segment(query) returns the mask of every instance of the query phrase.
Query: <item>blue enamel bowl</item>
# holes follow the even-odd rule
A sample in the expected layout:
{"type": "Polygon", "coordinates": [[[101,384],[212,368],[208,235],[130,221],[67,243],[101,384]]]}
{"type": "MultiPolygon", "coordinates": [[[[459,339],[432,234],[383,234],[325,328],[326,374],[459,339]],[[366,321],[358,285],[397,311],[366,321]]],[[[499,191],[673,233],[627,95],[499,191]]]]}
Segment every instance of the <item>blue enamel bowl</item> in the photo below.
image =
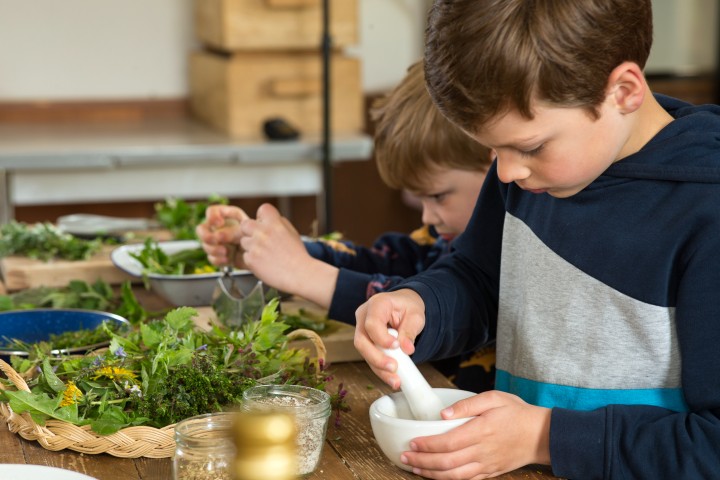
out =
{"type": "MultiPolygon", "coordinates": [[[[76,331],[86,329],[94,329],[105,321],[116,322],[129,329],[129,322],[124,318],[118,315],[101,311],[77,309],[59,309],[45,308],[39,309],[19,310],[0,312],[0,358],[7,361],[10,355],[27,356],[28,352],[7,348],[9,340],[14,339],[29,343],[49,340],[51,335],[56,335],[71,331],[76,331]]],[[[66,353],[71,354],[84,352],[108,345],[109,341],[90,345],[80,346],[62,350],[52,350],[54,354],[66,353]]]]}

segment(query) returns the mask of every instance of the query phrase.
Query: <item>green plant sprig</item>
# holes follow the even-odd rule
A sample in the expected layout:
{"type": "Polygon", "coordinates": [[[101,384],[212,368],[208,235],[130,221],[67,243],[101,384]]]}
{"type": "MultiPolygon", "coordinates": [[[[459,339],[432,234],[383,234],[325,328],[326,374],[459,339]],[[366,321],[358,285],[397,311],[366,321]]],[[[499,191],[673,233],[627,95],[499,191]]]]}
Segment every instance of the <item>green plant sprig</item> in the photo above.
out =
{"type": "Polygon", "coordinates": [[[12,255],[18,255],[45,261],[53,259],[74,260],[86,260],[99,251],[102,244],[101,239],[85,240],[63,232],[51,223],[45,222],[30,225],[22,222],[11,221],[0,226],[0,257],[12,255]]]}
{"type": "Polygon", "coordinates": [[[175,275],[187,275],[199,272],[217,271],[217,268],[211,265],[204,250],[201,247],[182,250],[172,254],[168,254],[160,248],[159,243],[151,238],[147,238],[144,242],[143,247],[139,252],[128,254],[139,261],[143,268],[143,276],[150,274],[175,275]]]}
{"type": "Polygon", "coordinates": [[[207,207],[214,204],[228,204],[228,199],[217,195],[212,195],[206,201],[188,202],[182,199],[174,198],[168,198],[162,202],[156,203],[155,206],[156,217],[159,223],[170,231],[176,240],[193,239],[197,239],[195,231],[196,226],[204,220],[207,207]]]}
{"type": "Polygon", "coordinates": [[[91,284],[81,280],[73,280],[63,287],[43,287],[33,288],[7,295],[0,295],[0,311],[19,310],[41,308],[72,308],[96,310],[114,313],[127,319],[131,324],[138,325],[151,318],[163,317],[167,311],[152,312],[145,309],[139,302],[133,292],[131,283],[127,281],[122,283],[118,293],[106,282],[100,279],[91,284]]]}

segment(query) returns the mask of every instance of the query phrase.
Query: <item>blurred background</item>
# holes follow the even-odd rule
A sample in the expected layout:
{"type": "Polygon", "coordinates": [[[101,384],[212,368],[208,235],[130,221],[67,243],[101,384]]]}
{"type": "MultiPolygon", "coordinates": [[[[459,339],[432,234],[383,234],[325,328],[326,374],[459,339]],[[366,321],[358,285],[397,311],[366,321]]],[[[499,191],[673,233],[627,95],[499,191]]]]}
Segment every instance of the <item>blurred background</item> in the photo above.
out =
{"type": "MultiPolygon", "coordinates": [[[[167,188],[155,192],[143,185],[132,199],[72,196],[51,198],[30,184],[39,171],[22,167],[17,152],[32,153],[34,144],[43,144],[44,155],[52,151],[52,135],[71,125],[76,133],[107,124],[109,132],[161,122],[187,122],[201,124],[218,135],[207,142],[256,142],[231,116],[244,114],[223,109],[232,99],[233,86],[220,82],[235,74],[242,78],[260,75],[267,60],[275,58],[284,65],[301,57],[316,61],[320,56],[319,11],[323,2],[310,0],[236,0],[237,8],[282,10],[285,20],[263,19],[245,26],[249,39],[236,44],[219,34],[229,23],[217,10],[234,3],[207,0],[35,0],[31,2],[0,0],[0,161],[7,160],[1,178],[5,202],[12,202],[13,217],[23,221],[51,221],[67,213],[98,213],[122,216],[152,216],[153,205],[167,188]],[[291,29],[305,30],[318,45],[282,40],[291,29]],[[298,19],[293,25],[287,23],[287,13],[298,19]],[[268,38],[253,46],[245,45],[261,38],[268,38]],[[226,95],[216,99],[216,92],[223,91],[226,95]]],[[[333,73],[333,103],[343,108],[334,114],[333,136],[371,139],[372,125],[366,113],[373,100],[393,87],[404,75],[407,67],[422,56],[425,17],[430,0],[340,0],[331,2],[334,65],[348,65],[347,70],[333,73]]],[[[697,103],[718,103],[720,94],[718,69],[720,12],[717,0],[654,0],[655,42],[646,72],[654,90],[697,103]]],[[[420,225],[420,213],[402,201],[401,194],[384,186],[377,176],[371,153],[333,164],[333,227],[357,242],[369,243],[380,233],[392,230],[408,232],[420,225]]],[[[302,233],[308,233],[318,213],[316,193],[243,192],[240,183],[235,191],[224,189],[233,202],[251,212],[264,200],[280,205],[302,233]]],[[[297,127],[306,127],[309,139],[317,134],[319,95],[318,84],[305,82],[275,82],[273,87],[292,98],[314,98],[305,111],[314,112],[309,120],[290,115],[297,127]]],[[[211,184],[188,193],[201,198],[214,191],[211,184]]],[[[168,168],[166,181],[173,184],[175,172],[168,168]]],[[[44,166],[43,175],[53,175],[53,169],[44,166]]],[[[111,133],[108,141],[108,149],[115,147],[111,133]]]]}

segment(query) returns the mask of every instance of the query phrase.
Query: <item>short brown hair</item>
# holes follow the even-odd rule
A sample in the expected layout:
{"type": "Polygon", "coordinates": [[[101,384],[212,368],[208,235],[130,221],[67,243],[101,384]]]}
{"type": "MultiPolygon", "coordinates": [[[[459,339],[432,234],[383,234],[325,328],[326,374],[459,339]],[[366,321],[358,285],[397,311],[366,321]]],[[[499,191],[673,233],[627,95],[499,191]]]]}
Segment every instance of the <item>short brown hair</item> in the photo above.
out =
{"type": "Polygon", "coordinates": [[[389,94],[375,101],[371,110],[372,119],[376,121],[374,138],[376,163],[381,177],[385,183],[394,188],[404,188],[414,191],[423,191],[435,169],[446,168],[477,171],[486,171],[491,163],[489,150],[475,141],[459,128],[446,119],[436,108],[426,89],[422,62],[418,62],[410,66],[405,77],[389,94]]]}
{"type": "Polygon", "coordinates": [[[425,61],[428,90],[441,111],[465,130],[474,133],[485,123],[510,109],[516,109],[524,118],[533,119],[532,100],[541,100],[560,106],[585,108],[596,119],[599,114],[597,108],[604,99],[609,76],[613,69],[625,61],[635,62],[642,70],[648,57],[652,42],[652,13],[651,0],[436,0],[429,14],[426,32],[425,61]]]}

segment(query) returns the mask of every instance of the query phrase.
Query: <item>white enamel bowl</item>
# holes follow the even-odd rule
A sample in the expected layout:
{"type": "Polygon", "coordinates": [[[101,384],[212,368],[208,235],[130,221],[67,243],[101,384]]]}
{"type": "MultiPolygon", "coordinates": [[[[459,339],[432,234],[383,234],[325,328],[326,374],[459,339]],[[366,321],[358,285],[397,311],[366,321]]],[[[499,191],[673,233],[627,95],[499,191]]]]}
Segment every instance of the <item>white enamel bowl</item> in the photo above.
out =
{"type": "MultiPolygon", "coordinates": [[[[371,404],[369,411],[371,425],[375,438],[384,454],[397,466],[410,472],[411,468],[399,461],[401,453],[410,450],[409,441],[417,437],[433,435],[445,433],[469,420],[474,417],[449,420],[436,420],[426,421],[413,419],[409,406],[402,391],[381,397],[371,404]]],[[[439,397],[443,404],[443,408],[451,405],[458,401],[475,395],[475,393],[463,390],[443,388],[434,388],[433,390],[439,397]]]]}
{"type": "MultiPolygon", "coordinates": [[[[152,290],[175,306],[207,306],[212,304],[213,294],[218,286],[218,279],[223,275],[222,271],[198,274],[179,275],[148,274],[147,279],[152,290]]],[[[129,254],[133,253],[138,254],[145,246],[141,243],[124,245],[112,250],[111,259],[114,265],[127,273],[136,277],[143,277],[143,268],[141,263],[129,254]]],[[[258,281],[257,277],[248,270],[234,270],[231,274],[237,287],[245,294],[249,293],[256,285],[258,281]]],[[[172,254],[185,250],[200,248],[200,243],[193,240],[172,241],[158,242],[158,246],[167,254],[172,254]]]]}

